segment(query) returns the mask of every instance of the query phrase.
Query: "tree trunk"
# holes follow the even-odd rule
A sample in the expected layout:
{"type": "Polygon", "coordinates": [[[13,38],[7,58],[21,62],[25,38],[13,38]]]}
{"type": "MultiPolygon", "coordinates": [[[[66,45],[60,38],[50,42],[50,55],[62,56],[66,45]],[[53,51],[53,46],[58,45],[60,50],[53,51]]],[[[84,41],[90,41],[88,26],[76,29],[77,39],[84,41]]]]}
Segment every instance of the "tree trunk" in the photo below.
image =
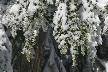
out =
{"type": "Polygon", "coordinates": [[[43,55],[42,57],[43,53],[44,54],[43,50],[44,52],[43,48],[44,49],[45,31],[44,33],[41,27],[39,34],[37,38],[37,41],[35,46],[33,50],[34,50],[35,54],[33,54],[34,59],[33,57],[30,62],[28,62],[25,56],[26,55],[21,54],[23,46],[25,45],[23,45],[24,43],[24,39],[23,32],[21,31],[16,32],[18,33],[18,34],[13,43],[13,52],[12,50],[13,54],[13,59],[12,60],[14,71],[18,72],[16,71],[21,72],[41,72],[41,63],[43,55]]]}

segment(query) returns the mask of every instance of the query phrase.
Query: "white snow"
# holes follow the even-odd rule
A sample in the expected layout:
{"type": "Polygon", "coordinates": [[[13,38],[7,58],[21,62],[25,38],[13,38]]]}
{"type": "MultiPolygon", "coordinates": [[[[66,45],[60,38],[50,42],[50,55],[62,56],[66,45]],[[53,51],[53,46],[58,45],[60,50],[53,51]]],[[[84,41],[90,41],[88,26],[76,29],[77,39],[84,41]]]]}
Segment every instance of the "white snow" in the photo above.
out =
{"type": "Polygon", "coordinates": [[[61,62],[60,58],[58,57],[54,49],[54,46],[50,35],[51,31],[51,28],[49,26],[47,33],[46,34],[45,43],[45,47],[50,49],[50,53],[49,58],[44,68],[43,72],[53,72],[51,71],[56,72],[60,72],[57,66],[56,60],[57,61],[58,60],[60,66],[58,67],[62,68],[62,72],[66,72],[66,71],[62,63],[61,62]],[[57,58],[57,60],[54,59],[57,58]]]}
{"type": "Polygon", "coordinates": [[[32,12],[36,12],[36,10],[40,7],[38,6],[34,6],[32,2],[30,2],[28,9],[28,11],[32,12]]]}
{"type": "Polygon", "coordinates": [[[18,12],[21,6],[19,4],[15,4],[11,7],[10,12],[11,13],[18,14],[18,12]]]}
{"type": "Polygon", "coordinates": [[[105,25],[103,31],[104,34],[108,29],[108,16],[106,17],[105,18],[105,23],[104,21],[105,25]]]}
{"type": "MultiPolygon", "coordinates": [[[[98,0],[97,5],[104,10],[105,10],[104,5],[105,7],[108,3],[108,0],[98,0]]],[[[94,0],[92,0],[92,1],[93,1],[94,0]]]]}
{"type": "MultiPolygon", "coordinates": [[[[101,31],[101,29],[99,25],[101,21],[99,19],[98,15],[101,14],[105,17],[105,25],[103,31],[104,34],[108,29],[108,15],[106,13],[104,14],[99,11],[101,10],[107,12],[107,10],[103,7],[106,6],[108,4],[108,0],[98,0],[98,2],[95,1],[97,0],[91,0],[94,5],[96,4],[98,9],[99,10],[94,10],[92,5],[91,3],[89,8],[89,2],[88,4],[87,0],[82,0],[83,5],[81,9],[79,10],[81,18],[81,21],[86,21],[89,26],[87,36],[88,44],[90,52],[89,56],[90,59],[94,58],[96,54],[96,50],[95,46],[97,46],[97,44],[102,44],[101,31]],[[92,23],[94,22],[95,24],[92,23]],[[97,41],[96,39],[97,37],[97,41]],[[94,11],[91,11],[92,10],[94,11]]],[[[71,49],[72,53],[75,53],[75,50],[74,52],[72,51],[74,47],[75,45],[76,47],[76,43],[79,43],[80,41],[78,42],[79,36],[81,35],[80,31],[78,34],[75,30],[79,29],[76,23],[73,23],[76,25],[73,25],[72,21],[77,20],[79,19],[77,18],[73,18],[72,20],[68,21],[67,14],[67,8],[66,3],[59,3],[57,9],[57,10],[54,15],[53,22],[55,24],[54,27],[54,35],[56,35],[55,38],[60,45],[59,47],[60,47],[64,46],[65,42],[65,39],[69,37],[70,40],[68,41],[70,42],[72,46],[71,49]],[[68,28],[69,28],[75,31],[71,32],[72,31],[67,31],[67,34],[64,34],[64,31],[68,30],[68,28]],[[60,28],[63,33],[63,34],[60,35],[60,31],[57,31],[57,28],[60,28]],[[73,42],[73,40],[75,40],[75,44],[73,42]],[[59,25],[58,22],[58,21],[60,21],[59,25]]],[[[17,35],[15,30],[17,30],[17,27],[13,25],[11,24],[15,24],[20,25],[20,23],[19,23],[24,17],[24,22],[22,22],[22,24],[24,28],[26,32],[24,34],[26,38],[28,34],[29,35],[33,35],[31,33],[31,31],[26,30],[28,28],[28,29],[32,29],[32,28],[28,27],[30,24],[27,17],[26,17],[29,13],[29,16],[32,16],[37,10],[38,9],[43,8],[44,11],[44,8],[37,5],[38,6],[34,6],[33,3],[39,3],[39,0],[28,0],[30,3],[28,7],[28,11],[26,12],[25,8],[22,9],[22,12],[19,16],[18,13],[22,3],[25,7],[26,3],[23,2],[23,0],[18,0],[21,2],[19,3],[21,4],[16,4],[15,4],[11,7],[10,12],[11,13],[18,16],[15,17],[13,16],[10,21],[13,21],[10,23],[12,27],[13,26],[13,32],[12,30],[13,35],[17,35]],[[15,21],[16,18],[20,19],[19,20],[19,21],[15,21]]],[[[46,20],[41,16],[39,16],[43,18],[37,18],[34,20],[34,24],[36,24],[36,28],[33,28],[33,31],[34,36],[37,36],[38,30],[42,25],[43,30],[47,30],[47,26],[44,21],[46,20]]],[[[9,42],[7,38],[2,38],[2,35],[5,35],[5,31],[4,33],[3,29],[0,29],[1,36],[0,37],[0,45],[2,45],[4,43],[9,42]]],[[[54,55],[53,45],[51,45],[51,50],[52,52],[49,61],[51,60],[53,63],[56,61],[52,60],[54,56],[53,53],[54,55]]],[[[7,50],[5,46],[0,46],[0,48],[3,52],[0,53],[6,52],[7,50]]],[[[75,10],[76,8],[76,6],[72,3],[70,3],[71,9],[69,10],[75,10]]],[[[2,19],[4,21],[0,21],[1,22],[0,23],[5,23],[5,16],[1,16],[0,14],[0,20],[2,19]]],[[[103,64],[106,68],[106,72],[108,72],[107,67],[108,69],[108,63],[106,62],[105,64],[103,61],[103,64]]],[[[48,0],[46,1],[50,4],[53,4],[53,0],[48,0]]],[[[77,14],[72,12],[70,16],[77,16],[77,14]]],[[[0,55],[1,59],[3,59],[2,54],[0,55]]],[[[29,52],[25,49],[22,49],[26,52],[29,52]]],[[[59,0],[55,1],[57,2],[61,1],[59,0]]],[[[47,47],[49,44],[46,43],[47,47]]],[[[4,8],[3,8],[4,11],[6,9],[4,8]]],[[[49,70],[45,70],[46,72],[49,70]]],[[[28,43],[24,43],[27,44],[28,46],[28,43]]],[[[78,24],[80,23],[78,22],[77,22],[78,24]]],[[[48,42],[48,40],[45,41],[48,42]]],[[[11,54],[10,52],[9,56],[11,54]]],[[[54,65],[55,67],[57,66],[55,65],[54,65]]],[[[7,56],[7,51],[6,53],[7,56]]],[[[58,71],[57,69],[56,72],[58,71]]],[[[2,10],[2,8],[0,9],[2,10]]],[[[1,26],[0,28],[2,28],[1,26]]],[[[49,48],[48,46],[47,48],[49,48]]],[[[9,67],[11,67],[10,65],[9,67]]],[[[11,71],[11,68],[10,69],[11,71]]]]}
{"type": "Polygon", "coordinates": [[[13,72],[13,69],[11,63],[11,59],[12,47],[11,43],[9,41],[9,39],[8,39],[3,27],[1,23],[0,25],[0,29],[1,27],[0,32],[0,62],[1,60],[0,65],[0,72],[6,71],[5,72],[7,71],[8,72],[13,72]]]}
{"type": "Polygon", "coordinates": [[[100,62],[105,68],[106,70],[103,72],[108,72],[108,61],[106,60],[101,59],[97,58],[100,62]]]}

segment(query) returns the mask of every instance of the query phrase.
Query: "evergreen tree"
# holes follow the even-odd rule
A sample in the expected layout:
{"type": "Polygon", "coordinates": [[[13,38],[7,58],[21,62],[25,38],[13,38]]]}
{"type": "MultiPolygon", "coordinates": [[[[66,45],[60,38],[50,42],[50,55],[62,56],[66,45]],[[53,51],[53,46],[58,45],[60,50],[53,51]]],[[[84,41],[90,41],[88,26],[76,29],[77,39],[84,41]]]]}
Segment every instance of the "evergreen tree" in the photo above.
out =
{"type": "Polygon", "coordinates": [[[107,13],[108,7],[107,3],[108,1],[106,0],[100,1],[102,0],[15,0],[5,0],[7,1],[1,0],[0,2],[0,6],[2,11],[0,13],[1,36],[1,40],[0,61],[0,71],[14,72],[18,71],[19,72],[52,72],[50,71],[57,72],[90,72],[95,71],[93,72],[104,71],[108,72],[107,65],[107,59],[102,55],[107,55],[108,51],[101,51],[101,49],[107,40],[103,40],[106,36],[107,32],[107,13]],[[12,42],[12,46],[11,48],[11,44],[12,42]],[[105,52],[105,54],[103,53],[101,52],[105,52]]]}

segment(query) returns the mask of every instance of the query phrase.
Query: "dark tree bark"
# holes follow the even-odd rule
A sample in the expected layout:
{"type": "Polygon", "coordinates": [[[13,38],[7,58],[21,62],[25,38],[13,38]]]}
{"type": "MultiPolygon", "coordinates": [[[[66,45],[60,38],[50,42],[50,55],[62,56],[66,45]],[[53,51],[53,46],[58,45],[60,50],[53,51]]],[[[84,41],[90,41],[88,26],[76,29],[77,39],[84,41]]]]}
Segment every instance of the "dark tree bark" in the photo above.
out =
{"type": "Polygon", "coordinates": [[[44,42],[45,38],[44,40],[45,36],[45,31],[44,33],[41,27],[40,31],[39,36],[38,34],[36,45],[34,46],[35,54],[33,54],[34,58],[30,60],[32,61],[28,62],[25,56],[26,55],[21,54],[23,46],[24,46],[24,39],[23,32],[21,31],[17,31],[18,34],[14,40],[12,46],[13,44],[13,51],[12,49],[13,54],[12,52],[13,57],[12,62],[14,70],[14,71],[18,72],[16,71],[21,72],[41,72],[41,65],[42,57],[44,56],[42,56],[44,53],[44,42]]]}

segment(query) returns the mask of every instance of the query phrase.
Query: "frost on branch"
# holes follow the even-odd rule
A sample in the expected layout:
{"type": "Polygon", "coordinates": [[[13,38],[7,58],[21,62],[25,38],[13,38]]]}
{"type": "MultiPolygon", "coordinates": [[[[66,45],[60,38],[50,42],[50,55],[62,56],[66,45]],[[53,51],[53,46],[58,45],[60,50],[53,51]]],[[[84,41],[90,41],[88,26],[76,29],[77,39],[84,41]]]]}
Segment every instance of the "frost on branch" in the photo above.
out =
{"type": "Polygon", "coordinates": [[[34,0],[17,0],[15,4],[11,7],[10,12],[9,16],[8,14],[8,18],[9,24],[8,24],[12,29],[12,33],[11,31],[13,38],[14,36],[14,39],[17,34],[17,30],[23,30],[25,38],[25,45],[23,49],[23,52],[21,53],[26,54],[28,61],[30,61],[30,53],[32,52],[30,52],[34,45],[35,45],[36,41],[36,36],[38,36],[39,30],[42,26],[44,32],[45,31],[46,33],[47,28],[47,24],[46,26],[47,21],[44,17],[44,15],[46,12],[46,7],[44,3],[42,2],[44,1],[34,0]]]}

